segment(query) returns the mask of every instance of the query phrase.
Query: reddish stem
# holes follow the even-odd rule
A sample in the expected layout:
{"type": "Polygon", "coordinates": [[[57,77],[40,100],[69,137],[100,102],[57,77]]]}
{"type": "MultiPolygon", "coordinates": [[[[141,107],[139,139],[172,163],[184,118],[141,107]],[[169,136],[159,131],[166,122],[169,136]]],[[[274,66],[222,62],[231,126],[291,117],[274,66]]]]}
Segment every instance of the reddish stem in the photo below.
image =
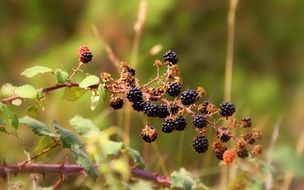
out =
{"type": "MultiPolygon", "coordinates": [[[[80,174],[84,173],[84,169],[80,166],[76,164],[28,164],[21,168],[18,164],[1,164],[0,167],[0,177],[4,178],[11,174],[17,175],[19,173],[34,173],[49,174],[51,173],[64,174],[65,176],[75,174],[80,174]]],[[[164,176],[154,173],[149,172],[135,167],[134,167],[130,169],[131,174],[135,177],[136,177],[153,182],[161,186],[168,187],[171,185],[171,181],[169,177],[164,176]]],[[[97,168],[100,166],[96,165],[94,166],[97,168]]]]}

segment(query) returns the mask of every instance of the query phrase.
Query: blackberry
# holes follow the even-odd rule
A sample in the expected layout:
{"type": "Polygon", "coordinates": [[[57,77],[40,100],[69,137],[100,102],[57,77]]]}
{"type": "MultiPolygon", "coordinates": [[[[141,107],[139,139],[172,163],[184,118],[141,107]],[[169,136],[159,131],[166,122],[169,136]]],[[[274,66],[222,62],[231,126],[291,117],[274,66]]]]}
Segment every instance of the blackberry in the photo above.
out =
{"type": "Polygon", "coordinates": [[[131,68],[130,68],[129,67],[128,72],[131,76],[135,76],[135,72],[136,74],[135,69],[131,68]]]}
{"type": "Polygon", "coordinates": [[[126,96],[129,101],[132,102],[141,101],[143,100],[143,96],[142,92],[139,88],[135,87],[133,88],[128,91],[126,96]]]}
{"type": "Polygon", "coordinates": [[[168,87],[167,92],[170,96],[174,97],[179,95],[181,91],[181,87],[180,84],[179,84],[176,82],[172,82],[168,84],[168,87]]]}
{"type": "Polygon", "coordinates": [[[207,151],[209,144],[208,139],[204,136],[199,136],[197,137],[196,137],[192,143],[192,145],[196,152],[201,153],[203,153],[207,151]]]}
{"type": "Polygon", "coordinates": [[[177,114],[180,108],[177,104],[171,104],[170,106],[170,110],[171,114],[177,114]]]}
{"type": "Polygon", "coordinates": [[[238,157],[242,158],[243,159],[244,159],[249,156],[248,150],[246,149],[241,149],[243,150],[238,150],[237,153],[238,157]]]}
{"type": "Polygon", "coordinates": [[[220,111],[220,115],[224,117],[227,117],[232,116],[235,111],[235,107],[233,103],[229,102],[223,102],[219,105],[220,111]]]}
{"type": "Polygon", "coordinates": [[[158,117],[161,118],[165,118],[170,115],[169,111],[168,110],[168,106],[165,104],[160,104],[162,105],[158,105],[158,117]]]}
{"type": "Polygon", "coordinates": [[[143,110],[145,114],[149,117],[156,117],[158,116],[159,108],[158,110],[158,105],[154,104],[149,102],[150,103],[146,103],[144,106],[144,109],[143,110]]]}
{"type": "Polygon", "coordinates": [[[147,103],[142,100],[141,101],[137,101],[133,102],[132,106],[135,111],[143,111],[144,109],[144,105],[147,103]]]}
{"type": "Polygon", "coordinates": [[[195,115],[192,122],[196,128],[201,128],[206,127],[207,123],[207,122],[206,118],[202,115],[195,115]]]}
{"type": "Polygon", "coordinates": [[[156,137],[157,139],[157,134],[156,130],[152,127],[147,125],[144,129],[142,129],[141,135],[143,140],[148,143],[150,143],[154,141],[155,141],[156,137]]]}
{"type": "Polygon", "coordinates": [[[79,58],[80,62],[84,63],[88,63],[92,61],[92,56],[93,58],[92,52],[88,51],[83,52],[81,53],[79,58]]]}
{"type": "Polygon", "coordinates": [[[162,127],[162,132],[166,133],[170,133],[174,131],[176,124],[176,122],[172,119],[167,119],[163,122],[162,127]]]}
{"type": "Polygon", "coordinates": [[[244,117],[243,119],[242,117],[241,123],[241,127],[246,128],[248,128],[252,126],[251,118],[249,117],[244,117]]]}
{"type": "Polygon", "coordinates": [[[179,116],[175,119],[176,127],[175,125],[175,130],[179,131],[183,131],[187,125],[187,121],[183,116],[179,116]]]}
{"type": "Polygon", "coordinates": [[[227,132],[222,132],[224,133],[217,131],[217,138],[222,142],[228,142],[229,141],[231,137],[229,133],[227,132]]]}
{"type": "Polygon", "coordinates": [[[110,100],[110,105],[114,110],[121,109],[122,108],[124,104],[123,99],[122,99],[119,97],[112,97],[110,100]]]}
{"type": "Polygon", "coordinates": [[[169,50],[164,54],[163,59],[164,57],[164,61],[168,61],[172,63],[173,64],[177,64],[179,60],[178,56],[177,55],[174,51],[170,50],[169,50]]]}
{"type": "Polygon", "coordinates": [[[186,90],[181,93],[181,97],[180,98],[183,105],[190,105],[196,102],[198,98],[198,93],[195,91],[197,90],[189,89],[187,90],[186,90]]]}
{"type": "Polygon", "coordinates": [[[221,150],[222,149],[216,149],[215,152],[216,157],[220,160],[223,160],[223,156],[224,152],[228,149],[225,147],[221,150]]]}
{"type": "Polygon", "coordinates": [[[245,135],[244,134],[243,138],[248,144],[253,145],[255,142],[256,141],[252,134],[249,133],[245,135]]]}

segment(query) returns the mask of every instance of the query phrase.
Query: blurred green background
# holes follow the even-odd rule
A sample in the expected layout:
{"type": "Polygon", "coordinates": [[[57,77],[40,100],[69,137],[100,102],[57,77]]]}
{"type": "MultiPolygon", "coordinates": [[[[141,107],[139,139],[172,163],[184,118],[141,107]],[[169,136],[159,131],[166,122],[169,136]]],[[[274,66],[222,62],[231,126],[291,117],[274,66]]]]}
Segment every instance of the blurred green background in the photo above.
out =
{"type": "MultiPolygon", "coordinates": [[[[304,0],[248,0],[239,2],[236,17],[235,43],[232,96],[232,100],[237,106],[237,114],[239,118],[250,114],[255,126],[262,129],[264,134],[263,144],[267,153],[274,126],[278,122],[279,118],[283,118],[275,147],[286,146],[294,152],[304,126],[304,22],[304,0]]],[[[116,56],[122,61],[129,62],[134,35],[133,26],[136,20],[139,1],[97,0],[84,1],[76,0],[48,1],[30,0],[26,1],[16,0],[1,0],[0,5],[0,42],[1,46],[0,57],[0,77],[1,85],[7,82],[17,85],[31,83],[37,88],[49,86],[55,83],[53,76],[39,76],[30,80],[19,75],[24,69],[34,65],[40,65],[70,71],[78,65],[76,51],[79,46],[85,44],[91,48],[94,55],[94,62],[84,68],[84,72],[97,75],[103,71],[115,73],[115,69],[108,58],[104,48],[104,42],[111,46],[116,56]],[[100,40],[92,30],[93,26],[99,30],[100,40]]],[[[177,52],[180,58],[180,66],[185,88],[190,87],[202,86],[206,89],[208,98],[218,105],[224,98],[224,76],[227,41],[227,22],[228,0],[165,0],[149,0],[147,16],[140,43],[137,73],[138,78],[144,82],[154,77],[153,62],[156,58],[161,59],[164,52],[169,48],[177,52]],[[159,54],[151,56],[148,51],[156,44],[161,44],[164,48],[159,54]]],[[[150,169],[154,171],[163,172],[157,154],[161,155],[167,170],[171,171],[182,166],[191,171],[199,169],[203,181],[212,185],[218,180],[211,177],[219,175],[218,162],[213,155],[198,155],[190,147],[194,132],[188,129],[184,134],[166,135],[160,134],[156,146],[152,145],[143,146],[139,134],[144,122],[140,125],[142,118],[139,113],[133,113],[132,117],[131,146],[141,151],[150,169]],[[182,146],[181,153],[177,152],[176,145],[185,137],[182,146]],[[181,159],[177,154],[183,154],[181,159]]],[[[102,104],[92,113],[90,109],[90,93],[76,103],[61,101],[62,91],[55,91],[49,97],[45,111],[41,111],[38,116],[42,120],[49,122],[55,119],[64,124],[68,124],[68,120],[77,114],[90,118],[101,128],[119,124],[119,113],[109,112],[111,117],[107,117],[107,106],[102,104]]],[[[22,150],[14,140],[0,133],[0,158],[12,162],[16,162],[25,159],[22,150]],[[10,142],[16,151],[7,151],[5,142],[10,142]]],[[[24,140],[30,148],[35,146],[36,141],[24,135],[24,140]]],[[[301,176],[297,177],[293,184],[295,189],[303,184],[301,176]]],[[[278,164],[278,170],[289,170],[288,166],[278,164]]],[[[153,121],[156,128],[161,124],[153,121]]],[[[25,102],[24,109],[31,103],[25,102]]]]}

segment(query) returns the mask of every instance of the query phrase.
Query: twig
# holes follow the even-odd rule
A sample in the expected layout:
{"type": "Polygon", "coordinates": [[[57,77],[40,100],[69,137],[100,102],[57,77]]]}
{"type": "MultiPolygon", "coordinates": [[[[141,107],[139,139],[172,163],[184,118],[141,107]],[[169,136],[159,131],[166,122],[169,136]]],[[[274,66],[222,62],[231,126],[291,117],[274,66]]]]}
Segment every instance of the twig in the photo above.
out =
{"type": "Polygon", "coordinates": [[[75,73],[76,75],[78,71],[80,71],[81,66],[85,63],[79,62],[78,67],[75,69],[73,69],[73,72],[68,79],[68,81],[71,81],[75,75],[75,73]]]}
{"type": "MultiPolygon", "coordinates": [[[[47,94],[52,91],[62,88],[69,87],[79,87],[79,83],[67,82],[63,84],[56,84],[56,85],[44,88],[42,88],[42,93],[47,94]]],[[[7,104],[12,103],[13,99],[14,100],[22,98],[16,95],[12,95],[9,97],[5,98],[1,100],[2,103],[7,104]]],[[[96,89],[98,86],[98,84],[96,84],[88,87],[91,89],[96,89]]]]}
{"type": "MultiPolygon", "coordinates": [[[[80,166],[76,164],[30,164],[23,166],[25,167],[20,168],[18,164],[1,164],[0,167],[0,177],[6,178],[5,177],[9,174],[14,174],[16,175],[20,173],[34,173],[49,174],[53,173],[58,174],[63,174],[66,176],[76,174],[80,174],[84,173],[84,169],[80,166]]],[[[153,173],[134,167],[130,169],[131,174],[135,177],[136,177],[150,181],[161,186],[168,187],[171,185],[171,181],[169,177],[163,176],[156,173],[153,173]]],[[[97,168],[100,166],[96,165],[94,166],[97,168]]]]}

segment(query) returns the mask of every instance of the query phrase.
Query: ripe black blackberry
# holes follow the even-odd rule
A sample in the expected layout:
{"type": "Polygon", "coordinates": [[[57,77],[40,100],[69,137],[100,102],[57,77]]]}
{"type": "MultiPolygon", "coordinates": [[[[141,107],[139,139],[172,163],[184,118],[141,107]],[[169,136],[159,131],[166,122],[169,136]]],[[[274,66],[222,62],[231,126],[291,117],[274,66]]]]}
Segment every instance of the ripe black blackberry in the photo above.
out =
{"type": "Polygon", "coordinates": [[[242,158],[243,159],[247,158],[249,155],[248,150],[246,149],[240,149],[242,150],[238,150],[237,153],[238,157],[242,158]]]}
{"type": "Polygon", "coordinates": [[[165,104],[160,104],[162,105],[158,105],[158,117],[161,118],[165,118],[170,115],[169,111],[168,110],[168,106],[165,104]]]}
{"type": "Polygon", "coordinates": [[[132,106],[135,111],[143,111],[144,109],[144,105],[147,103],[142,100],[141,101],[137,101],[133,102],[132,106]]]}
{"type": "Polygon", "coordinates": [[[195,115],[192,122],[196,128],[201,128],[206,127],[207,123],[207,122],[206,118],[202,115],[195,115]]]}
{"type": "Polygon", "coordinates": [[[217,138],[222,142],[228,142],[229,141],[231,137],[229,133],[230,132],[221,132],[217,131],[217,138]]]}
{"type": "Polygon", "coordinates": [[[158,105],[154,104],[150,102],[148,104],[147,102],[144,106],[144,109],[143,110],[145,114],[149,117],[157,117],[158,115],[159,110],[158,107],[159,109],[158,105]]]}
{"type": "Polygon", "coordinates": [[[186,90],[181,93],[181,97],[180,98],[183,105],[190,105],[194,103],[198,100],[198,93],[195,91],[197,90],[189,89],[187,90],[186,90]]]}
{"type": "Polygon", "coordinates": [[[143,99],[143,94],[141,90],[139,88],[135,87],[131,89],[127,92],[127,96],[126,94],[128,100],[131,102],[142,101],[143,99]]]}
{"type": "Polygon", "coordinates": [[[175,125],[175,130],[179,131],[183,131],[187,125],[187,121],[183,116],[179,116],[175,119],[176,127],[175,125]]]}
{"type": "Polygon", "coordinates": [[[168,84],[168,87],[167,92],[170,96],[174,97],[179,95],[181,91],[181,87],[179,83],[175,82],[172,82],[168,84]]]}
{"type": "Polygon", "coordinates": [[[166,133],[170,133],[174,131],[176,124],[176,122],[172,119],[167,119],[163,122],[162,127],[162,132],[166,133]]]}
{"type": "Polygon", "coordinates": [[[233,103],[229,102],[223,102],[219,105],[220,111],[220,115],[224,117],[227,117],[232,116],[235,111],[235,107],[233,103]]]}
{"type": "Polygon", "coordinates": [[[84,63],[88,63],[92,61],[92,56],[93,58],[92,52],[88,51],[83,52],[81,53],[79,58],[80,62],[84,63]]]}
{"type": "Polygon", "coordinates": [[[157,139],[157,134],[156,130],[152,127],[147,125],[144,129],[142,129],[141,135],[143,140],[148,143],[150,143],[154,141],[155,141],[156,137],[157,139]]]}
{"type": "Polygon", "coordinates": [[[216,157],[220,160],[223,160],[223,156],[224,152],[228,149],[225,147],[222,149],[216,149],[215,152],[216,157]]]}
{"type": "Polygon", "coordinates": [[[169,50],[164,54],[163,59],[164,57],[164,61],[168,61],[172,63],[173,64],[177,64],[179,60],[178,56],[177,55],[174,51],[170,50],[169,50]]]}
{"type": "Polygon", "coordinates": [[[111,98],[109,103],[111,107],[115,110],[120,109],[122,108],[124,104],[123,99],[122,99],[119,97],[113,97],[111,98]]]}
{"type": "Polygon", "coordinates": [[[170,104],[170,111],[172,115],[173,113],[173,115],[178,113],[178,112],[180,108],[177,104],[172,104],[174,103],[170,104]]]}
{"type": "Polygon", "coordinates": [[[203,153],[207,151],[209,144],[208,139],[204,136],[199,136],[197,137],[193,140],[192,145],[196,152],[201,153],[203,153]]]}

